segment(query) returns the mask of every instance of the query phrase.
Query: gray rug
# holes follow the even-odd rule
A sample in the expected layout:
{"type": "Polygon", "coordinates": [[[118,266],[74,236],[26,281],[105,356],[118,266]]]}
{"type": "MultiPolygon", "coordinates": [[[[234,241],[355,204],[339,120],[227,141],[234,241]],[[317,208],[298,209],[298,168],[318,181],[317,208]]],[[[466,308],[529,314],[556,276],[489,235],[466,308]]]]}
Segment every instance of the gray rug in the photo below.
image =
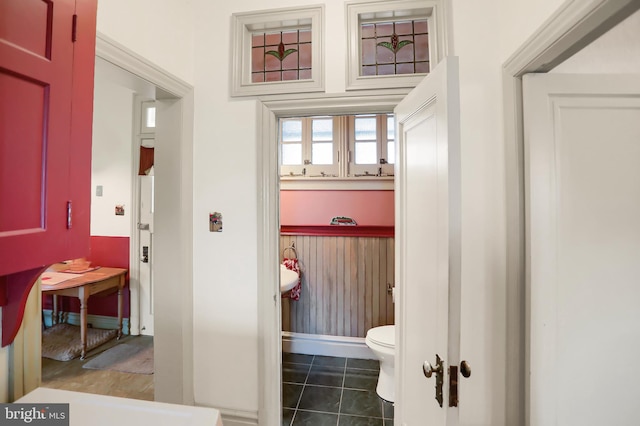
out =
{"type": "MultiPolygon", "coordinates": [[[[48,358],[60,361],[68,361],[80,356],[82,348],[81,341],[80,327],[64,323],[62,324],[57,324],[47,329],[42,332],[42,356],[48,358]]],[[[92,328],[87,328],[87,352],[96,347],[114,338],[117,334],[117,330],[107,330],[92,328]]]]}
{"type": "Polygon", "coordinates": [[[154,370],[153,355],[153,343],[152,339],[133,339],[126,343],[120,343],[113,347],[105,351],[82,366],[86,369],[111,370],[128,373],[143,374],[153,374],[154,370]]]}

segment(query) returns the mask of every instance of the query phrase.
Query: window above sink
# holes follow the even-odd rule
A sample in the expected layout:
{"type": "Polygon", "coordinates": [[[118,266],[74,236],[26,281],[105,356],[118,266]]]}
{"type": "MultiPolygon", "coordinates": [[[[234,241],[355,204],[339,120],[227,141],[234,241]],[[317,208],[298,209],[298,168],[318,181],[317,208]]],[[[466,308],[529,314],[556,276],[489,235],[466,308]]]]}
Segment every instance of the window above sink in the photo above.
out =
{"type": "Polygon", "coordinates": [[[395,158],[395,134],[393,114],[384,113],[380,114],[364,114],[281,118],[279,124],[279,162],[282,189],[393,189],[395,158]]]}

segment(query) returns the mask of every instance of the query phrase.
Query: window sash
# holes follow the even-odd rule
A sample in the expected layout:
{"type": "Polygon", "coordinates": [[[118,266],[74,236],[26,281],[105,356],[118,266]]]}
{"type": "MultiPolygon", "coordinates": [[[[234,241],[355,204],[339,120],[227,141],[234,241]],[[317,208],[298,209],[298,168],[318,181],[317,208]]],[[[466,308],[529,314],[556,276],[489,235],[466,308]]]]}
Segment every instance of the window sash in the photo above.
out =
{"type": "Polygon", "coordinates": [[[363,115],[349,116],[348,135],[348,146],[349,152],[348,175],[352,177],[383,176],[390,176],[394,174],[394,164],[387,163],[389,156],[387,151],[388,147],[388,143],[387,120],[390,114],[379,114],[375,115],[376,123],[376,134],[375,139],[367,140],[356,140],[356,117],[368,117],[368,113],[363,115]],[[375,142],[376,146],[376,164],[356,164],[356,143],[366,143],[375,142]],[[381,164],[381,160],[384,160],[385,164],[381,164]]]}
{"type": "MultiPolygon", "coordinates": [[[[393,129],[388,123],[393,123],[393,114],[362,114],[355,116],[328,116],[284,118],[279,121],[279,136],[280,173],[281,177],[314,178],[332,177],[339,178],[382,177],[393,176],[395,167],[394,163],[388,163],[395,157],[395,153],[387,150],[395,148],[393,129]],[[356,117],[372,117],[375,121],[375,134],[371,138],[355,139],[355,125],[356,117]],[[356,164],[356,147],[358,143],[373,143],[375,147],[375,164],[356,164]],[[314,144],[326,144],[331,143],[331,150],[332,164],[313,164],[314,144]],[[284,141],[283,130],[288,121],[294,121],[299,123],[299,137],[293,137],[289,134],[288,140],[284,141]],[[314,139],[314,122],[319,125],[321,120],[332,119],[332,136],[328,136],[326,131],[317,133],[314,139]],[[298,164],[284,164],[284,157],[286,151],[300,150],[300,160],[298,164]],[[389,146],[389,141],[394,142],[389,146]],[[383,165],[380,159],[384,159],[383,165]]],[[[315,149],[321,149],[323,145],[315,145],[315,149]]]]}
{"type": "MultiPolygon", "coordinates": [[[[341,145],[341,116],[336,116],[332,117],[324,116],[322,117],[309,117],[290,119],[281,119],[279,127],[280,137],[279,153],[280,157],[280,176],[307,177],[337,177],[341,175],[340,170],[339,154],[341,145]],[[302,124],[302,141],[283,141],[282,133],[283,125],[288,120],[300,120],[302,124]],[[302,143],[302,159],[301,164],[289,165],[283,165],[283,145],[302,143]],[[332,143],[331,152],[332,164],[313,164],[314,144],[327,144],[332,143]],[[313,126],[314,120],[325,120],[332,119],[332,139],[329,140],[326,136],[322,136],[317,140],[313,140],[313,126]]],[[[321,145],[315,147],[321,149],[321,145]]]]}

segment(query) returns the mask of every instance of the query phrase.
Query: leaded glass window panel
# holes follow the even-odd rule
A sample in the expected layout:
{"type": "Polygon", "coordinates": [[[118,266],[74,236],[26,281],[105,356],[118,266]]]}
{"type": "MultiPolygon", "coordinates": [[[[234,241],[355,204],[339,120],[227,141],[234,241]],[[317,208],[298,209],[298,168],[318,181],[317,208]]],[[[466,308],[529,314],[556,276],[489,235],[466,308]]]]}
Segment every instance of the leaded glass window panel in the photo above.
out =
{"type": "Polygon", "coordinates": [[[251,74],[253,83],[303,80],[311,78],[312,60],[311,29],[298,29],[296,30],[279,31],[267,33],[256,33],[252,34],[251,74]]]}
{"type": "Polygon", "coordinates": [[[232,14],[232,41],[231,96],[254,96],[275,94],[320,92],[324,90],[323,41],[324,5],[303,6],[237,13],[232,14]]]}
{"type": "Polygon", "coordinates": [[[360,24],[361,60],[361,75],[368,76],[429,73],[429,58],[428,25],[426,19],[414,20],[383,22],[364,22],[360,24]]]}
{"type": "Polygon", "coordinates": [[[346,0],[347,10],[347,42],[348,46],[346,90],[367,90],[387,88],[414,88],[431,70],[431,63],[436,64],[446,54],[446,13],[436,13],[442,2],[434,0],[396,0],[392,1],[372,0],[346,0]]]}

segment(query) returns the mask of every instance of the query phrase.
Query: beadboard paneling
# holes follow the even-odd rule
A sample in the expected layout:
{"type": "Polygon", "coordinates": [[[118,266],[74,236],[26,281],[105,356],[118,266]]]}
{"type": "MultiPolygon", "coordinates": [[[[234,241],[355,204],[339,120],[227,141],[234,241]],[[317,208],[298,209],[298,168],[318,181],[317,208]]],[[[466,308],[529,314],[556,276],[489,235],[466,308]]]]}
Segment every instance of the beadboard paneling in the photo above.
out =
{"type": "MultiPolygon", "coordinates": [[[[283,249],[294,243],[298,254],[300,268],[302,272],[302,288],[300,300],[296,301],[284,298],[282,302],[282,313],[283,331],[353,337],[365,337],[367,330],[376,326],[393,324],[394,318],[392,298],[387,292],[387,283],[393,284],[394,276],[394,239],[373,237],[289,236],[280,235],[281,259],[283,249]]],[[[291,257],[291,251],[287,251],[286,256],[291,257]]]]}

